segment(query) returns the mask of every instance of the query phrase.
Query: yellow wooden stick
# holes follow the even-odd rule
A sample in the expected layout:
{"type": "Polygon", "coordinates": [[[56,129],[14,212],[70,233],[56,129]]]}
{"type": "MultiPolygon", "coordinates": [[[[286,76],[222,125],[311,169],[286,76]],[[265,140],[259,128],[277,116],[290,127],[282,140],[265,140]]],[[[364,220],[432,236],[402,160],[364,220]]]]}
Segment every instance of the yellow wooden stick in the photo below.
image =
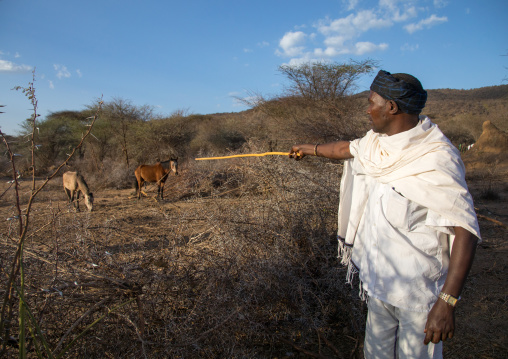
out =
{"type": "Polygon", "coordinates": [[[196,158],[194,159],[197,160],[206,160],[223,159],[239,157],[257,157],[271,155],[282,155],[287,156],[290,154],[286,152],[264,152],[266,153],[254,154],[243,154],[226,156],[216,157],[196,158]]]}

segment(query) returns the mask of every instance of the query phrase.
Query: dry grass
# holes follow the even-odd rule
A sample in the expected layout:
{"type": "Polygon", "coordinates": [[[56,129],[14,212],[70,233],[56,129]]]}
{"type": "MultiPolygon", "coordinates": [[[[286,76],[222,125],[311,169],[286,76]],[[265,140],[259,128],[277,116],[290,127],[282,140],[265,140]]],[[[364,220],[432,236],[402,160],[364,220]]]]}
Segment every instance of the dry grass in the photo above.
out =
{"type": "MultiPolygon", "coordinates": [[[[282,157],[263,157],[222,161],[198,161],[182,166],[180,177],[170,177],[166,185],[167,200],[159,202],[154,201],[155,185],[145,189],[150,197],[136,201],[132,189],[101,189],[96,192],[95,212],[75,212],[65,201],[65,195],[58,182],[51,182],[35,204],[31,234],[27,241],[25,255],[28,298],[31,310],[35,313],[52,349],[61,349],[89,324],[121,304],[129,304],[112,312],[78,341],[69,353],[68,357],[109,358],[218,358],[361,358],[365,309],[358,298],[357,288],[344,284],[345,272],[336,259],[337,247],[335,238],[340,164],[316,158],[295,162],[282,157]]],[[[503,358],[505,353],[506,288],[501,284],[506,279],[503,234],[506,230],[491,222],[480,221],[484,240],[463,294],[464,299],[457,311],[457,336],[444,347],[447,358],[503,358]]],[[[1,269],[5,268],[13,253],[13,221],[3,221],[0,249],[1,269]]],[[[507,193],[503,192],[501,202],[484,199],[478,200],[479,213],[506,221],[497,211],[507,193]]],[[[5,200],[0,207],[2,217],[8,217],[12,209],[5,200]]],[[[18,349],[9,346],[5,357],[15,357],[18,349]]],[[[481,180],[472,193],[481,194],[481,180]]],[[[11,335],[16,335],[16,323],[12,323],[11,335]]],[[[23,196],[27,196],[27,183],[23,183],[23,196]]],[[[100,188],[100,183],[89,183],[92,188],[100,188]]]]}
{"type": "MultiPolygon", "coordinates": [[[[167,200],[159,203],[148,197],[138,202],[131,198],[131,190],[105,190],[96,194],[96,211],[75,213],[64,201],[64,194],[58,183],[49,186],[34,207],[32,230],[25,247],[27,295],[31,310],[36,314],[52,349],[60,349],[89,324],[113,308],[132,299],[130,303],[108,315],[71,349],[70,357],[166,358],[171,357],[215,358],[220,357],[252,358],[291,357],[348,357],[357,350],[362,332],[363,315],[360,303],[351,300],[352,289],[344,283],[345,272],[336,261],[335,216],[341,166],[310,158],[298,164],[285,158],[272,157],[190,164],[179,178],[172,177],[166,185],[167,200]]],[[[1,249],[2,269],[15,250],[12,228],[2,228],[1,249]]],[[[1,206],[2,216],[8,216],[11,208],[1,206]]],[[[17,350],[8,346],[7,357],[14,356],[17,350]]],[[[16,334],[16,323],[12,323],[11,334],[16,334]]]]}

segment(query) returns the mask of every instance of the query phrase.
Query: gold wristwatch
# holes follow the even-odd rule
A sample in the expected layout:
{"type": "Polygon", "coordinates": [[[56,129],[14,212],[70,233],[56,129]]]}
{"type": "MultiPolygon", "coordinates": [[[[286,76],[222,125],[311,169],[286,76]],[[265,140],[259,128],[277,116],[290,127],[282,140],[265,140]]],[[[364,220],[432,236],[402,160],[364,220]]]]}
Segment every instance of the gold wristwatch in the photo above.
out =
{"type": "Polygon", "coordinates": [[[453,307],[455,307],[458,301],[458,298],[455,297],[450,295],[443,292],[440,292],[439,297],[440,298],[453,307]]]}

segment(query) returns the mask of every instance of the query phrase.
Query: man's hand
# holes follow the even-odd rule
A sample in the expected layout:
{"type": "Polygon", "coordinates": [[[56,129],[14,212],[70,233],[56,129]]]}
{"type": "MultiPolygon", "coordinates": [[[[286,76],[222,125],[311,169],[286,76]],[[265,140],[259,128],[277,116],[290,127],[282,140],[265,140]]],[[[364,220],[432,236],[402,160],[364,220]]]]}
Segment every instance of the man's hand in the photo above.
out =
{"type": "Polygon", "coordinates": [[[442,300],[438,299],[430,311],[424,331],[425,335],[424,344],[426,345],[430,342],[436,344],[441,341],[445,341],[452,338],[454,334],[455,324],[455,318],[454,307],[453,307],[442,300]]]}
{"type": "Polygon", "coordinates": [[[297,160],[299,160],[306,156],[305,150],[310,151],[309,147],[312,145],[306,144],[304,145],[296,145],[292,146],[292,147],[289,154],[289,158],[293,158],[297,160]]]}
{"type": "MultiPolygon", "coordinates": [[[[476,249],[478,238],[472,233],[460,226],[454,226],[455,238],[451,254],[448,272],[442,291],[458,298],[462,290],[473,261],[476,249]]],[[[430,341],[436,344],[447,339],[451,339],[454,335],[455,321],[454,307],[439,298],[432,308],[428,316],[424,332],[425,334],[424,344],[427,345],[430,341]]]]}

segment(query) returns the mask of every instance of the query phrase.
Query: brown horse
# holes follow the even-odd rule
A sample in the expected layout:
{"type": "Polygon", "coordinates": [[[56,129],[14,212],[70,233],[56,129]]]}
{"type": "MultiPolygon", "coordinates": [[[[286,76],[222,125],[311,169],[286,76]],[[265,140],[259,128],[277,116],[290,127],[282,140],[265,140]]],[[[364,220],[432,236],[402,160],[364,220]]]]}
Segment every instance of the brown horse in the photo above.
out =
{"type": "Polygon", "coordinates": [[[92,211],[93,207],[93,199],[94,201],[93,193],[91,193],[82,175],[77,172],[68,171],[64,173],[62,177],[64,189],[68,197],[70,203],[74,202],[74,196],[76,193],[76,198],[75,207],[79,212],[79,200],[80,192],[84,194],[85,199],[85,203],[89,211],[92,211]]]}
{"type": "Polygon", "coordinates": [[[137,167],[135,171],[135,175],[137,180],[138,199],[142,198],[141,197],[141,188],[145,182],[156,182],[158,187],[157,200],[159,197],[163,200],[163,195],[164,185],[167,178],[172,171],[175,175],[178,175],[178,163],[177,159],[171,159],[163,162],[158,162],[154,165],[141,165],[137,167]]]}

